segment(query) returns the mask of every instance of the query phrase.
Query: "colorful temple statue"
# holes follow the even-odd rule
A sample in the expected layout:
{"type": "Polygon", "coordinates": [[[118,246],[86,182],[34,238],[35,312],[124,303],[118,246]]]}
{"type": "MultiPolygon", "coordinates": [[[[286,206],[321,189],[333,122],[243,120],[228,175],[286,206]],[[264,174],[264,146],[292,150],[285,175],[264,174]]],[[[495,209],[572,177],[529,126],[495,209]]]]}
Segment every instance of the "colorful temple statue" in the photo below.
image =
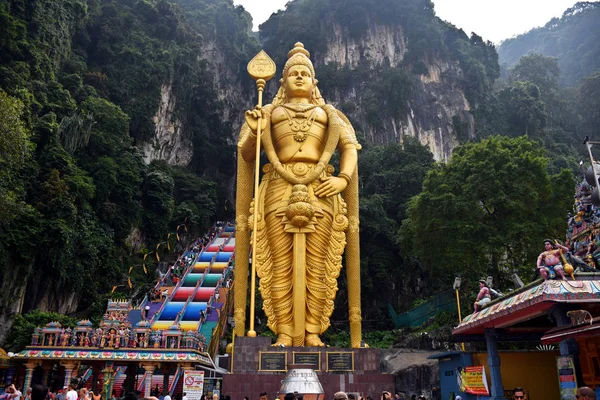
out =
{"type": "Polygon", "coordinates": [[[480,311],[482,307],[484,307],[491,302],[490,290],[485,280],[481,279],[479,282],[480,289],[474,304],[474,312],[480,311]]]}
{"type": "Polygon", "coordinates": [[[564,280],[566,280],[563,269],[563,265],[561,262],[561,253],[570,251],[567,247],[561,245],[556,243],[557,248],[555,248],[553,243],[549,238],[544,240],[545,251],[540,254],[537,260],[537,267],[542,277],[546,280],[555,278],[557,276],[564,280]]]}
{"type": "Polygon", "coordinates": [[[255,267],[259,278],[264,311],[268,317],[267,326],[277,334],[276,346],[323,346],[320,336],[329,326],[338,287],[337,281],[342,265],[342,256],[346,248],[346,271],[348,281],[349,313],[352,348],[361,346],[360,274],[359,269],[358,222],[357,152],[360,148],[353,128],[345,115],[324,101],[317,86],[315,71],[308,52],[301,43],[297,43],[289,53],[278,92],[271,104],[246,112],[239,142],[236,217],[237,226],[235,308],[236,334],[244,336],[247,279],[250,232],[256,223],[255,267]],[[252,198],[253,167],[256,157],[257,129],[261,121],[261,146],[270,162],[263,167],[264,176],[254,201],[258,201],[258,214],[255,222],[252,198]],[[340,170],[336,174],[330,160],[337,149],[340,155],[340,170]]]}

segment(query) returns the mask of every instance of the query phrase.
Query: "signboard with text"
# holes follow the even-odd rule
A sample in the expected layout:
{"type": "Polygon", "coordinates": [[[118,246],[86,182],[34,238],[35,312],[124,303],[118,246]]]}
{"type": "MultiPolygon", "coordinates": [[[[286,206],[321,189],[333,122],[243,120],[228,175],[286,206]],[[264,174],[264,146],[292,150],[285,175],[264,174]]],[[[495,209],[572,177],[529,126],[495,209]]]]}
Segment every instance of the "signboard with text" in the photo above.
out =
{"type": "Polygon", "coordinates": [[[466,367],[459,367],[456,374],[460,391],[471,394],[489,396],[489,390],[484,366],[470,366],[466,367]]]}
{"type": "Polygon", "coordinates": [[[321,362],[320,353],[318,352],[293,352],[293,364],[310,364],[314,366],[315,371],[320,371],[321,362]]]}
{"type": "Polygon", "coordinates": [[[354,352],[326,352],[326,364],[327,372],[343,372],[354,371],[354,352]]]}
{"type": "Polygon", "coordinates": [[[259,371],[282,372],[287,372],[287,352],[259,352],[259,371]]]}
{"type": "Polygon", "coordinates": [[[560,394],[560,400],[575,400],[576,398],[577,385],[575,375],[575,368],[573,358],[572,356],[558,356],[556,359],[559,382],[560,394]]]}
{"type": "Polygon", "coordinates": [[[184,371],[183,382],[183,391],[186,395],[188,400],[201,400],[204,388],[204,371],[198,371],[193,370],[189,371],[184,371]]]}

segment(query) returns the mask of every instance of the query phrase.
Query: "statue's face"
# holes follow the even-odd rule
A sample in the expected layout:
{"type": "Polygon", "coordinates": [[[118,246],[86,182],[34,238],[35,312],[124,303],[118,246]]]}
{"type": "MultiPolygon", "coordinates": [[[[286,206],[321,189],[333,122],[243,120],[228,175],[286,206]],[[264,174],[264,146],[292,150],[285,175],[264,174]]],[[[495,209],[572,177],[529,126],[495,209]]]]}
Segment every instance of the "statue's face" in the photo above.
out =
{"type": "Polygon", "coordinates": [[[313,90],[313,78],[309,68],[302,65],[291,66],[288,72],[284,82],[287,96],[296,97],[303,97],[310,98],[313,90]]]}

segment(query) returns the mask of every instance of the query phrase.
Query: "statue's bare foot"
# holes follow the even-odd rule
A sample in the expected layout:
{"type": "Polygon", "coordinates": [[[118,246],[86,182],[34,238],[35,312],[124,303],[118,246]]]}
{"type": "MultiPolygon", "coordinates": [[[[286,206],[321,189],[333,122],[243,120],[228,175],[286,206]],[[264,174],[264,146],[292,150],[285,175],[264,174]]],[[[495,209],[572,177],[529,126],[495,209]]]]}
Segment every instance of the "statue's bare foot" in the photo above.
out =
{"type": "Polygon", "coordinates": [[[305,345],[311,347],[324,347],[325,345],[320,339],[318,335],[317,334],[313,334],[307,333],[305,337],[305,345]]]}
{"type": "Polygon", "coordinates": [[[279,334],[277,340],[272,346],[283,347],[291,347],[292,345],[292,339],[289,335],[285,334],[279,334]]]}

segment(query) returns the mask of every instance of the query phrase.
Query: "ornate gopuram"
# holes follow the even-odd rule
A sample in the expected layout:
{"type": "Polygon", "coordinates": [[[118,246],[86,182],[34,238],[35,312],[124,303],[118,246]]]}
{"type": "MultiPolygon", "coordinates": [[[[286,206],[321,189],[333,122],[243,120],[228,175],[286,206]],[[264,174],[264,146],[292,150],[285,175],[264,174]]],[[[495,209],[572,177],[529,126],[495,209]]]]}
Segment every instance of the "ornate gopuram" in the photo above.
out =
{"type": "Polygon", "coordinates": [[[99,326],[93,327],[90,321],[86,320],[79,321],[74,329],[64,328],[57,322],[48,323],[45,327],[35,329],[30,346],[13,358],[24,362],[25,372],[23,387],[30,387],[35,371],[42,370],[40,383],[51,384],[55,387],[62,387],[72,383],[80,387],[85,386],[86,381],[90,380],[89,387],[96,393],[102,391],[110,396],[114,392],[118,395],[125,391],[142,391],[147,398],[153,389],[153,376],[158,373],[164,376],[160,386],[171,392],[178,384],[183,372],[187,369],[201,369],[212,372],[221,373],[226,372],[216,367],[198,335],[191,331],[183,332],[179,325],[172,325],[166,330],[151,330],[149,321],[142,319],[133,326],[128,318],[131,308],[130,301],[109,301],[106,313],[99,326]]]}

